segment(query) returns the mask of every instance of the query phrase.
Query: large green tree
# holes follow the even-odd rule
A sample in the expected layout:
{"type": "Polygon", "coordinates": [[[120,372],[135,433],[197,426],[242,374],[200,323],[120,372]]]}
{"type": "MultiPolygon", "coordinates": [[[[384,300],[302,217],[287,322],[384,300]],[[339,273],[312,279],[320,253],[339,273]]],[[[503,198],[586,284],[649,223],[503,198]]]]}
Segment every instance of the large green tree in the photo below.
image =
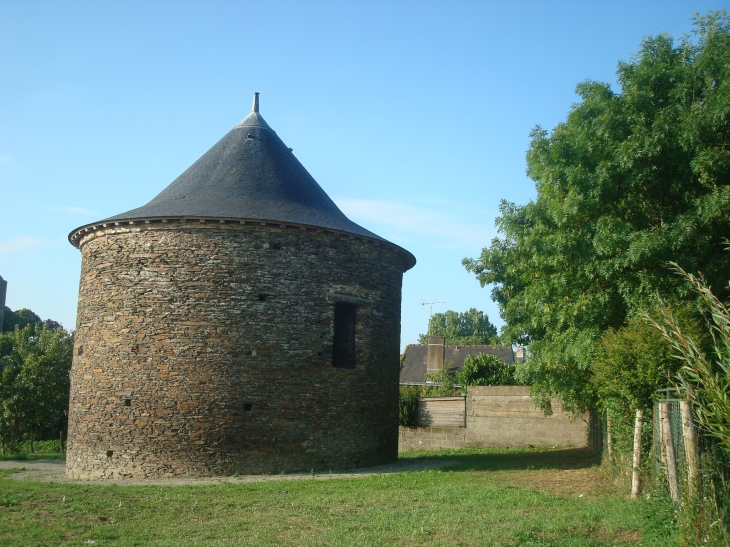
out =
{"type": "Polygon", "coordinates": [[[13,331],[0,333],[0,443],[11,446],[22,440],[31,442],[45,438],[54,438],[66,428],[69,399],[69,373],[71,365],[73,344],[72,335],[60,326],[53,329],[42,323],[26,325],[22,328],[15,327],[13,331]]]}
{"type": "Polygon", "coordinates": [[[603,82],[586,81],[576,86],[580,101],[551,133],[536,127],[527,154],[527,173],[536,182],[537,198],[524,206],[503,202],[497,223],[500,233],[477,259],[464,259],[466,268],[476,274],[482,285],[493,284],[492,294],[506,323],[504,334],[512,342],[529,344],[530,358],[519,372],[548,408],[548,396],[558,396],[570,410],[583,411],[599,402],[592,366],[603,333],[622,328],[630,317],[652,308],[657,293],[670,300],[690,295],[687,281],[668,272],[667,263],[672,260],[689,271],[701,271],[722,299],[729,295],[724,282],[730,263],[721,241],[730,231],[730,22],[724,10],[695,18],[694,32],[676,42],[666,34],[644,39],[632,61],[618,63],[619,93],[603,82]]]}
{"type": "Polygon", "coordinates": [[[21,329],[28,325],[40,325],[42,321],[39,316],[30,310],[25,308],[15,311],[14,311],[6,306],[4,308],[4,318],[2,331],[7,332],[13,331],[16,326],[21,329]]]}
{"type": "Polygon", "coordinates": [[[490,322],[488,317],[485,313],[474,308],[470,308],[467,312],[461,313],[450,310],[443,313],[435,313],[429,318],[428,333],[419,335],[419,344],[426,344],[429,336],[444,336],[448,345],[471,345],[494,344],[497,340],[497,328],[490,322]]]}

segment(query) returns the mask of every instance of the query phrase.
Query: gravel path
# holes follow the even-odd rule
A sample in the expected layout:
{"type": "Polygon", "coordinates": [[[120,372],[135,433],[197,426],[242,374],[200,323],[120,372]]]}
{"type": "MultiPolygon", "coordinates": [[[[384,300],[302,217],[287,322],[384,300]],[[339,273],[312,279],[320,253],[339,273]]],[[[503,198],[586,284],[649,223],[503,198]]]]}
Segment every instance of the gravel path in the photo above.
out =
{"type": "Polygon", "coordinates": [[[325,473],[308,473],[269,475],[248,475],[225,477],[210,477],[202,479],[182,478],[151,480],[128,479],[120,480],[85,480],[67,479],[65,475],[65,460],[30,460],[0,461],[0,469],[23,469],[20,471],[7,476],[16,480],[30,480],[34,481],[85,484],[111,484],[136,486],[145,485],[175,486],[190,485],[207,485],[225,483],[246,483],[289,480],[302,480],[309,479],[324,480],[342,478],[353,478],[396,473],[415,472],[445,468],[456,464],[458,462],[450,461],[419,459],[404,459],[392,464],[348,470],[341,470],[325,473]]]}

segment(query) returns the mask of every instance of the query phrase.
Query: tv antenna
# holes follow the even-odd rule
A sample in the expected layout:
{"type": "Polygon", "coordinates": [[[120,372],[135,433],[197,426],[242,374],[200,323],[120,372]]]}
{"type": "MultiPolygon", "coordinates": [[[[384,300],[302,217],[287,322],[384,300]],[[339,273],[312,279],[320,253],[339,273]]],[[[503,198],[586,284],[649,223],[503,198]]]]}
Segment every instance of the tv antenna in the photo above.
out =
{"type": "Polygon", "coordinates": [[[426,302],[422,300],[421,306],[423,310],[424,309],[428,307],[430,309],[430,313],[427,331],[427,335],[430,336],[430,332],[431,322],[433,311],[433,307],[436,305],[445,304],[445,302],[434,302],[426,303],[426,302]]]}
{"type": "Polygon", "coordinates": [[[423,300],[421,304],[422,309],[429,308],[430,310],[430,317],[432,317],[433,311],[433,307],[436,305],[445,304],[445,302],[433,302],[427,303],[423,300]]]}

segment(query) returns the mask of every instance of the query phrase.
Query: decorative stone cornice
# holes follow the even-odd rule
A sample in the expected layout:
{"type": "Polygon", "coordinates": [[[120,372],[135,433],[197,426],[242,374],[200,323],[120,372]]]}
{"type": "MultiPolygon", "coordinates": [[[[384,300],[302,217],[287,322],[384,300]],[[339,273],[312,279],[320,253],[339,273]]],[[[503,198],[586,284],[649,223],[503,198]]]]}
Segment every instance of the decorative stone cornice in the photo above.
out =
{"type": "Polygon", "coordinates": [[[375,245],[390,248],[404,261],[404,272],[415,266],[415,259],[412,254],[399,246],[388,241],[378,238],[373,238],[338,230],[294,223],[256,219],[248,219],[186,216],[184,217],[161,217],[139,218],[127,220],[120,220],[100,221],[82,226],[72,231],[68,236],[69,242],[77,248],[79,248],[85,236],[109,228],[120,228],[124,227],[179,223],[183,225],[187,223],[230,225],[264,226],[296,229],[300,231],[308,231],[318,233],[329,233],[356,240],[368,242],[375,245]]]}

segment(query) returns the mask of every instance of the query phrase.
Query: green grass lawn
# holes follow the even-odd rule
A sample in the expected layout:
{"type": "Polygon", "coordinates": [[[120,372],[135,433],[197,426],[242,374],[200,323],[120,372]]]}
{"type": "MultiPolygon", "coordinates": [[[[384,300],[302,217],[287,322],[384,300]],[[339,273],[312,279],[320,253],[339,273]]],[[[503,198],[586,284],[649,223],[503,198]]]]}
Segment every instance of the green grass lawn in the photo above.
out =
{"type": "Polygon", "coordinates": [[[529,546],[676,545],[671,518],[671,507],[662,501],[628,501],[582,450],[457,450],[404,456],[442,458],[459,462],[447,469],[354,478],[185,486],[130,486],[47,483],[10,480],[11,469],[0,472],[0,545],[110,545],[173,546],[185,545],[318,546],[374,545],[401,546],[443,546],[492,545],[529,546]]]}

